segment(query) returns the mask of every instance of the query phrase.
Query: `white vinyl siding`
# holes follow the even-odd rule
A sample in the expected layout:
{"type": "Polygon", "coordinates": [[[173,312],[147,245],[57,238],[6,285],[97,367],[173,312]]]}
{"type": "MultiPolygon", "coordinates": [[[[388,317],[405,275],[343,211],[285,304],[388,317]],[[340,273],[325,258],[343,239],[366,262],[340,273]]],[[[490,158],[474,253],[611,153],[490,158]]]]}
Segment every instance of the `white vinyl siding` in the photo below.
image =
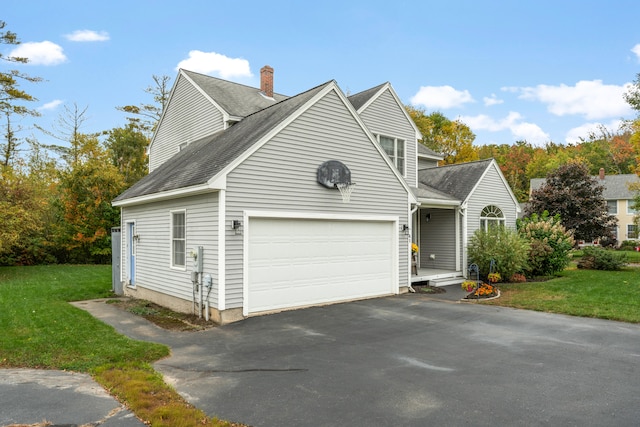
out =
{"type": "Polygon", "coordinates": [[[422,158],[418,158],[418,170],[436,167],[438,166],[438,161],[433,159],[422,158]]]}
{"type": "Polygon", "coordinates": [[[514,229],[516,228],[517,209],[513,199],[510,196],[509,191],[504,182],[500,177],[492,164],[474,192],[469,199],[467,209],[467,236],[469,241],[475,232],[480,226],[481,213],[489,204],[498,207],[502,212],[505,219],[504,223],[506,227],[514,229]]]}
{"type": "Polygon", "coordinates": [[[168,105],[161,122],[149,148],[149,171],[151,172],[179,151],[181,145],[190,143],[224,128],[223,114],[200,92],[186,79],[180,75],[174,90],[174,96],[168,105]]]}
{"type": "MultiPolygon", "coordinates": [[[[204,246],[204,273],[216,277],[218,265],[217,228],[218,193],[188,197],[136,206],[122,208],[122,223],[135,220],[136,224],[136,233],[139,237],[136,247],[136,286],[145,288],[189,301],[192,299],[192,285],[190,276],[191,264],[188,257],[186,268],[180,269],[171,268],[171,211],[186,210],[185,237],[186,235],[185,248],[187,254],[199,246],[204,246]]],[[[217,307],[217,291],[218,281],[214,279],[214,288],[210,295],[211,305],[217,307]]],[[[121,236],[124,242],[127,236],[121,236]]]]}
{"type": "Polygon", "coordinates": [[[363,121],[374,134],[387,136],[400,139],[405,142],[405,161],[403,174],[410,185],[416,186],[417,172],[417,142],[414,128],[405,115],[402,110],[403,107],[398,105],[393,96],[389,90],[385,90],[382,94],[369,105],[360,115],[363,121]]]}
{"type": "MultiPolygon", "coordinates": [[[[408,224],[408,194],[384,159],[385,154],[378,151],[375,146],[334,92],[330,92],[257,151],[229,174],[227,178],[227,218],[243,220],[245,209],[253,209],[288,212],[380,215],[397,217],[399,224],[408,224]],[[339,191],[325,188],[316,182],[317,166],[328,160],[339,160],[350,168],[352,180],[357,186],[352,194],[350,203],[343,203],[339,191]]],[[[227,232],[226,276],[227,308],[243,307],[243,236],[227,232]]],[[[407,239],[403,232],[397,231],[399,238],[398,262],[400,287],[408,285],[409,275],[407,239]]]]}
{"type": "Polygon", "coordinates": [[[456,218],[456,210],[452,209],[419,209],[420,217],[420,268],[441,269],[456,270],[456,226],[455,222],[456,218]],[[430,215],[429,222],[425,219],[426,214],[430,215]]]}

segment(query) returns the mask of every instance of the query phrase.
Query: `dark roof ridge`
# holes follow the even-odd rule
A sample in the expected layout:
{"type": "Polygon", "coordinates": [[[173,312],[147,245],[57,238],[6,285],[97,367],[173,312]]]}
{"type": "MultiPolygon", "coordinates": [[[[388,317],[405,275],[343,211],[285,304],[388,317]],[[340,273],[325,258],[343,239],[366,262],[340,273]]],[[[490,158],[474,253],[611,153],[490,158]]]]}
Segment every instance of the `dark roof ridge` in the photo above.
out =
{"type": "MultiPolygon", "coordinates": [[[[325,86],[332,82],[336,83],[335,82],[334,78],[326,82],[292,96],[286,98],[262,109],[256,111],[244,117],[241,121],[246,119],[254,115],[265,111],[266,110],[279,106],[288,101],[293,100],[309,92],[316,90],[321,87],[325,86]]],[[[336,85],[337,87],[337,82],[336,85]]]]}
{"type": "MultiPolygon", "coordinates": [[[[249,89],[253,89],[261,92],[260,87],[251,86],[247,84],[240,83],[229,80],[224,79],[206,74],[186,69],[181,68],[180,70],[187,73],[191,73],[196,74],[203,77],[217,80],[226,83],[244,87],[249,89]]],[[[288,98],[290,96],[275,92],[274,91],[274,95],[284,96],[288,98]]]]}
{"type": "MultiPolygon", "coordinates": [[[[478,163],[487,162],[494,160],[494,158],[490,158],[486,159],[482,159],[471,161],[464,162],[462,163],[446,164],[438,167],[440,169],[457,166],[470,165],[478,163]]],[[[425,168],[428,169],[432,169],[430,168],[425,168]]],[[[421,169],[424,170],[426,169],[421,169]]]]}

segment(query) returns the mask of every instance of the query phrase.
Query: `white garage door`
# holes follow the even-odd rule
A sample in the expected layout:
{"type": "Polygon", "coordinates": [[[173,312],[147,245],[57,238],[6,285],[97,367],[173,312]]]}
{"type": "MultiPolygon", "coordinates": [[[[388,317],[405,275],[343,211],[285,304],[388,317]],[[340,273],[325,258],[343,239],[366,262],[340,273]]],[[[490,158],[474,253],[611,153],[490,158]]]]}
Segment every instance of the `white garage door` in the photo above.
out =
{"type": "Polygon", "coordinates": [[[397,292],[397,253],[395,241],[395,223],[391,221],[352,221],[312,219],[251,218],[249,222],[247,272],[248,273],[245,306],[245,314],[389,294],[397,292]]]}

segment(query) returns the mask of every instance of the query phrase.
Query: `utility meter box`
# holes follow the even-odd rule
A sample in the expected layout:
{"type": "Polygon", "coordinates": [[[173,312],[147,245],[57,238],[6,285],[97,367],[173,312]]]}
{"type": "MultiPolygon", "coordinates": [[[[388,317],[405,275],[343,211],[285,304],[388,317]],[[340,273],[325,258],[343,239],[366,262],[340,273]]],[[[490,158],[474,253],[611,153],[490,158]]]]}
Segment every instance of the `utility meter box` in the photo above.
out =
{"type": "Polygon", "coordinates": [[[193,271],[194,271],[198,273],[202,273],[203,271],[203,246],[198,246],[193,261],[193,271]]]}

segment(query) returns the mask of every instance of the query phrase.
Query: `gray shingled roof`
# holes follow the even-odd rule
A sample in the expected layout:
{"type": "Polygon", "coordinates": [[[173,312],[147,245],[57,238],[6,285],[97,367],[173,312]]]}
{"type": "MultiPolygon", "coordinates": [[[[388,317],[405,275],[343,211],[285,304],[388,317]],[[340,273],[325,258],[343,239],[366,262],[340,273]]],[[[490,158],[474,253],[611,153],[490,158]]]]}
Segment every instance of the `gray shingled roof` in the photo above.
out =
{"type": "MultiPolygon", "coordinates": [[[[619,175],[605,175],[605,180],[600,180],[598,175],[591,177],[596,179],[597,183],[604,186],[603,194],[604,200],[614,200],[633,199],[637,192],[629,190],[628,185],[630,183],[640,183],[640,178],[634,174],[621,174],[619,175]]],[[[538,189],[543,185],[546,180],[545,178],[535,178],[530,180],[530,185],[531,191],[538,189]]]]}
{"type": "Polygon", "coordinates": [[[288,98],[287,96],[274,93],[272,100],[261,94],[260,89],[228,81],[186,70],[181,70],[191,79],[208,95],[228,113],[232,116],[244,117],[275,104],[275,103],[288,98]]]}
{"type": "Polygon", "coordinates": [[[137,197],[204,184],[245,152],[259,140],[333,81],[331,81],[293,97],[287,99],[248,116],[238,123],[227,129],[193,142],[189,144],[182,150],[117,197],[114,201],[120,201],[137,197]]]}
{"type": "Polygon", "coordinates": [[[455,202],[460,203],[460,201],[454,197],[436,189],[422,184],[420,188],[411,187],[413,194],[419,199],[426,199],[438,201],[454,203],[455,202]]]}
{"type": "Polygon", "coordinates": [[[381,88],[388,83],[384,83],[377,86],[355,94],[348,97],[349,100],[356,110],[356,111],[369,101],[381,88]]]}
{"type": "Polygon", "coordinates": [[[419,188],[444,193],[462,202],[466,200],[472,190],[478,182],[491,163],[492,159],[478,161],[451,165],[447,165],[440,167],[424,169],[418,172],[418,184],[419,188]]]}
{"type": "Polygon", "coordinates": [[[444,155],[435,152],[421,143],[418,143],[418,156],[436,157],[442,159],[444,155]]]}

